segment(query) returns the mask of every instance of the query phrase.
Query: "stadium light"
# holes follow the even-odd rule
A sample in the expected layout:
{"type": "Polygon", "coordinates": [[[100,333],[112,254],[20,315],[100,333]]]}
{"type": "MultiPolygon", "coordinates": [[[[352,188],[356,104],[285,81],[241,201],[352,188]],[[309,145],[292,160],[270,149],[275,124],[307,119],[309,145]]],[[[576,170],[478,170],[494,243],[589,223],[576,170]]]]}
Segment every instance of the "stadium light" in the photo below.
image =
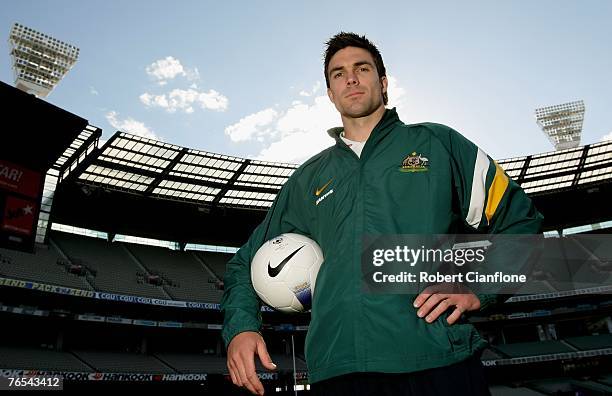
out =
{"type": "Polygon", "coordinates": [[[536,121],[545,134],[546,134],[556,150],[563,150],[579,146],[583,123],[585,110],[584,102],[581,100],[558,105],[539,108],[535,110],[536,121]]]}
{"type": "Polygon", "coordinates": [[[15,23],[10,31],[9,42],[11,47],[10,52],[12,59],[16,88],[40,97],[46,97],[76,63],[79,53],[79,48],[22,25],[15,23]]]}

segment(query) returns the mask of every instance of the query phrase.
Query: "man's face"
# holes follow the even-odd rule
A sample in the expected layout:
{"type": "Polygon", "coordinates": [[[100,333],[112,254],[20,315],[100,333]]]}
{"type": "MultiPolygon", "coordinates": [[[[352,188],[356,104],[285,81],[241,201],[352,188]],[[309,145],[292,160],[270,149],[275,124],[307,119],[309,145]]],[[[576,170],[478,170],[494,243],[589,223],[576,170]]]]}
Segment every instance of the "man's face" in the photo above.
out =
{"type": "Polygon", "coordinates": [[[387,91],[387,81],[386,77],[379,78],[373,57],[367,50],[356,47],[347,47],[336,52],[330,60],[328,68],[328,75],[330,86],[327,91],[330,99],[342,116],[352,118],[360,118],[371,114],[382,106],[384,106],[382,93],[387,91]]]}

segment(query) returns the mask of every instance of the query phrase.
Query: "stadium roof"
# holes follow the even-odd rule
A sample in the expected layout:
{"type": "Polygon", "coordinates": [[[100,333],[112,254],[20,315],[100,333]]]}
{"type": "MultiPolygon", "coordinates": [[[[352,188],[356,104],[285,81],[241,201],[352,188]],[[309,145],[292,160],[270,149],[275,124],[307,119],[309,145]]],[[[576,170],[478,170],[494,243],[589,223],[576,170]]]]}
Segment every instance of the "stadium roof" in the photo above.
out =
{"type": "Polygon", "coordinates": [[[203,206],[222,206],[261,209],[270,207],[278,191],[298,166],[291,164],[264,162],[201,151],[174,145],[121,132],[117,132],[88,164],[80,169],[75,177],[79,183],[138,194],[145,196],[197,203],[203,206]]]}
{"type": "MultiPolygon", "coordinates": [[[[121,132],[117,132],[91,160],[85,167],[81,167],[76,176],[78,183],[138,194],[144,196],[191,202],[206,206],[219,206],[262,209],[269,208],[281,187],[295,170],[298,165],[258,161],[190,149],[121,132]]],[[[532,196],[553,193],[612,180],[612,140],[599,143],[560,151],[502,160],[498,164],[532,196]]]]}
{"type": "Polygon", "coordinates": [[[500,160],[499,163],[510,176],[521,185],[526,192],[531,196],[551,193],[575,188],[579,186],[587,186],[609,181],[612,177],[612,140],[560,151],[545,153],[510,159],[500,160]]]}
{"type": "MultiPolygon", "coordinates": [[[[191,149],[117,131],[104,146],[93,152],[63,174],[56,195],[51,221],[96,230],[169,240],[238,246],[244,242],[252,230],[262,219],[281,187],[295,170],[298,165],[258,161],[191,149]]],[[[501,160],[500,164],[529,194],[545,217],[545,229],[549,230],[609,220],[612,216],[608,198],[612,192],[612,142],[608,141],[570,149],[501,160]]]]}

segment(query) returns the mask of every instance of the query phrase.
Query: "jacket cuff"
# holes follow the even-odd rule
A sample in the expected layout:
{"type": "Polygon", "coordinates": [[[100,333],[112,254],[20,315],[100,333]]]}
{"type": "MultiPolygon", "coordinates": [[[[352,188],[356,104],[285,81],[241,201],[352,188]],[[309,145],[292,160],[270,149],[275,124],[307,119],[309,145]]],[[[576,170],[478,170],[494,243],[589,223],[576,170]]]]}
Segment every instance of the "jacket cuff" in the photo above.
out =
{"type": "Polygon", "coordinates": [[[245,311],[238,309],[230,315],[226,312],[226,318],[231,316],[231,320],[225,322],[222,331],[222,337],[224,341],[226,350],[232,339],[239,333],[247,331],[259,332],[261,325],[260,319],[246,313],[245,311]]]}

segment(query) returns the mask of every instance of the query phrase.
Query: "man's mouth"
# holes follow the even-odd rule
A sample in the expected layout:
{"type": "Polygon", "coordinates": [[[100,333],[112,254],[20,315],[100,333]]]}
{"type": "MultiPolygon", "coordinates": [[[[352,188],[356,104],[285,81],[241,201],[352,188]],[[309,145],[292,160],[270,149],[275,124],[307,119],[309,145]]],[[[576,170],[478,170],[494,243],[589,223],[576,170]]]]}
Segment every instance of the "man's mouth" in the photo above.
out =
{"type": "Polygon", "coordinates": [[[364,94],[364,92],[354,92],[352,93],[351,93],[347,95],[346,94],[346,98],[354,97],[355,96],[364,94]]]}

